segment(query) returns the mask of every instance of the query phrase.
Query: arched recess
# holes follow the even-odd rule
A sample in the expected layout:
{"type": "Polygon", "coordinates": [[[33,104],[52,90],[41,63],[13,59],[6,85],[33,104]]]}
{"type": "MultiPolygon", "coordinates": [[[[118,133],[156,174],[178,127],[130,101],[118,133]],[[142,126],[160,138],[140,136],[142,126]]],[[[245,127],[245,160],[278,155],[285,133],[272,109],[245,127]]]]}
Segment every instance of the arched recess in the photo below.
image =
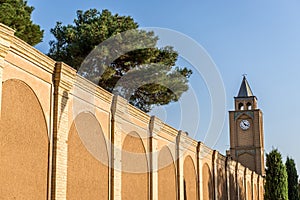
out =
{"type": "Polygon", "coordinates": [[[252,190],[250,182],[248,180],[247,185],[247,200],[252,200],[252,190]]]}
{"type": "Polygon", "coordinates": [[[247,110],[252,110],[252,105],[249,101],[247,104],[247,110]]]}
{"type": "Polygon", "coordinates": [[[230,198],[228,199],[237,199],[237,191],[235,178],[235,174],[232,172],[230,172],[229,178],[230,194],[230,198]]]}
{"type": "Polygon", "coordinates": [[[225,171],[222,166],[218,170],[217,178],[218,192],[218,199],[221,200],[227,200],[226,183],[225,171]]]}
{"type": "Polygon", "coordinates": [[[238,110],[244,110],[244,104],[243,103],[239,103],[238,106],[238,110]]]}
{"type": "Polygon", "coordinates": [[[258,200],[257,186],[258,185],[254,184],[253,196],[253,200],[258,200]]]}
{"type": "Polygon", "coordinates": [[[164,200],[166,199],[171,200],[175,200],[176,198],[176,174],[174,160],[171,153],[169,147],[165,146],[160,150],[158,158],[158,199],[160,200],[164,200]]]}
{"type": "Polygon", "coordinates": [[[203,194],[203,199],[208,200],[212,200],[214,199],[213,184],[212,175],[209,167],[207,163],[205,163],[202,168],[202,178],[203,180],[202,184],[203,194]]]}
{"type": "Polygon", "coordinates": [[[260,200],[263,200],[264,198],[264,189],[262,185],[260,185],[260,189],[259,194],[260,200]]]}
{"type": "Polygon", "coordinates": [[[1,185],[0,194],[1,199],[47,199],[48,168],[48,156],[49,144],[46,121],[41,105],[33,90],[28,85],[22,81],[14,79],[11,79],[4,82],[2,86],[2,98],[0,128],[0,184],[1,185]]]}
{"type": "Polygon", "coordinates": [[[243,182],[243,178],[240,177],[238,182],[239,190],[239,199],[245,199],[246,198],[245,194],[245,190],[243,182]]]}
{"type": "Polygon", "coordinates": [[[196,180],[197,182],[195,168],[194,163],[191,157],[192,156],[187,156],[184,161],[184,177],[185,189],[186,199],[189,200],[196,200],[197,196],[197,191],[196,180]]]}
{"type": "Polygon", "coordinates": [[[121,189],[122,195],[122,200],[133,200],[148,199],[148,192],[149,192],[148,188],[149,186],[147,157],[146,156],[146,151],[142,140],[138,134],[134,132],[130,132],[126,137],[123,143],[122,152],[122,191],[121,189]]]}
{"type": "Polygon", "coordinates": [[[90,113],[80,113],[75,119],[69,132],[68,141],[68,153],[67,188],[67,199],[77,200],[82,199],[108,199],[109,190],[108,189],[108,154],[105,140],[102,129],[95,116],[90,113]]]}

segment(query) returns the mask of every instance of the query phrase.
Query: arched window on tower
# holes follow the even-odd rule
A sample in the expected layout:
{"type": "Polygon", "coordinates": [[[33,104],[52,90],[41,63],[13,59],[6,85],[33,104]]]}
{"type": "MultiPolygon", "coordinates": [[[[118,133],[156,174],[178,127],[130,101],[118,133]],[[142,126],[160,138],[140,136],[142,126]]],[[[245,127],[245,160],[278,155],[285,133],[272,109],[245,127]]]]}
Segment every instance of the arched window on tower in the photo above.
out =
{"type": "Polygon", "coordinates": [[[240,110],[244,110],[244,106],[243,103],[239,103],[238,106],[239,111],[240,110]]]}
{"type": "Polygon", "coordinates": [[[247,109],[250,110],[252,109],[252,105],[249,101],[247,104],[247,109]]]}

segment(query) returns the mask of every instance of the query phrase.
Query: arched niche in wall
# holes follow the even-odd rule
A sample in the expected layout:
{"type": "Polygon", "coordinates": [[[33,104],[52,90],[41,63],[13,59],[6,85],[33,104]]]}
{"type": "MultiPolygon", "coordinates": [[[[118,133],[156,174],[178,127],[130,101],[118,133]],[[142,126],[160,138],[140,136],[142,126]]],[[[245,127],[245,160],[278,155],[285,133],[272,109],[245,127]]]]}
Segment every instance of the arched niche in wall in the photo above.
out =
{"type": "Polygon", "coordinates": [[[170,149],[166,146],[164,146],[160,151],[158,157],[158,199],[161,200],[166,200],[164,199],[172,200],[176,200],[176,174],[174,160],[171,153],[170,149]]]}
{"type": "Polygon", "coordinates": [[[239,199],[245,199],[246,198],[244,184],[243,179],[241,176],[238,181],[239,193],[239,199]]]}
{"type": "Polygon", "coordinates": [[[122,183],[122,200],[133,200],[148,199],[149,178],[148,177],[148,164],[146,155],[146,151],[142,140],[139,135],[135,132],[130,132],[126,137],[123,143],[122,148],[122,177],[121,175],[122,183]]]}
{"type": "Polygon", "coordinates": [[[67,191],[67,199],[77,200],[82,199],[108,199],[109,189],[109,184],[108,157],[108,153],[105,138],[101,127],[95,116],[90,113],[86,113],[82,112],[76,117],[70,129],[68,139],[68,146],[67,191]]]}
{"type": "Polygon", "coordinates": [[[257,190],[258,192],[257,188],[257,184],[254,184],[253,193],[253,200],[258,200],[258,195],[257,190]]]}
{"type": "Polygon", "coordinates": [[[259,195],[259,199],[262,200],[264,199],[264,190],[263,185],[258,186],[260,187],[259,195]]]}
{"type": "Polygon", "coordinates": [[[202,168],[202,181],[203,179],[202,185],[203,199],[212,200],[214,199],[214,189],[212,176],[211,171],[207,163],[205,163],[202,168]]]}
{"type": "Polygon", "coordinates": [[[247,185],[247,200],[252,200],[252,190],[250,182],[248,180],[247,185]]]}
{"type": "Polygon", "coordinates": [[[233,199],[237,198],[237,191],[236,184],[235,173],[234,171],[230,171],[229,174],[229,178],[230,198],[228,199],[233,199]]]}
{"type": "Polygon", "coordinates": [[[197,196],[197,191],[196,180],[197,182],[195,167],[194,163],[191,157],[192,156],[187,156],[184,161],[184,178],[185,188],[184,186],[185,192],[186,200],[196,200],[197,196]]]}
{"type": "Polygon", "coordinates": [[[218,199],[221,200],[227,200],[226,182],[226,177],[225,170],[223,166],[220,166],[218,170],[217,176],[218,194],[218,199]]]}
{"type": "Polygon", "coordinates": [[[47,199],[48,168],[48,156],[49,144],[47,127],[44,114],[41,106],[39,100],[32,89],[24,82],[16,79],[11,79],[4,82],[2,86],[2,92],[0,132],[0,153],[1,157],[0,162],[0,183],[1,187],[0,192],[0,197],[3,199],[47,199]]]}

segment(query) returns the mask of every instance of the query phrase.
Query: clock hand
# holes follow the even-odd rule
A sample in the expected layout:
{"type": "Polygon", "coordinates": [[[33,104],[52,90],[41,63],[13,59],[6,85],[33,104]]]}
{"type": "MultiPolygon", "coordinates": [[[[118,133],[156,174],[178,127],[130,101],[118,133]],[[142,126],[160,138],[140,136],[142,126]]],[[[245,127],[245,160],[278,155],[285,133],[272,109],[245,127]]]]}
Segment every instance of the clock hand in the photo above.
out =
{"type": "Polygon", "coordinates": [[[250,127],[250,124],[244,121],[243,120],[243,125],[246,127],[250,127]]]}

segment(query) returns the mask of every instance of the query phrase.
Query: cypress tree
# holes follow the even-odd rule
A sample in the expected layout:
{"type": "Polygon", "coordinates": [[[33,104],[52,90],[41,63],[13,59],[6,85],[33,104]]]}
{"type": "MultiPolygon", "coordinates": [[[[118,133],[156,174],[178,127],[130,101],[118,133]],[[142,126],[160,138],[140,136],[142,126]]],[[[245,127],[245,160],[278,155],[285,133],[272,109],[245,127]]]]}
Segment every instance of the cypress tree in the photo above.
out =
{"type": "Polygon", "coordinates": [[[298,193],[300,197],[300,181],[299,179],[298,188],[298,193]]]}
{"type": "Polygon", "coordinates": [[[298,176],[294,160],[288,157],[287,158],[286,163],[286,167],[288,178],[288,196],[289,200],[299,200],[298,185],[298,176]]]}
{"type": "Polygon", "coordinates": [[[288,189],[287,174],[285,166],[282,161],[282,157],[280,153],[277,149],[273,149],[266,157],[266,173],[265,192],[264,199],[267,200],[288,200],[288,189]]]}

